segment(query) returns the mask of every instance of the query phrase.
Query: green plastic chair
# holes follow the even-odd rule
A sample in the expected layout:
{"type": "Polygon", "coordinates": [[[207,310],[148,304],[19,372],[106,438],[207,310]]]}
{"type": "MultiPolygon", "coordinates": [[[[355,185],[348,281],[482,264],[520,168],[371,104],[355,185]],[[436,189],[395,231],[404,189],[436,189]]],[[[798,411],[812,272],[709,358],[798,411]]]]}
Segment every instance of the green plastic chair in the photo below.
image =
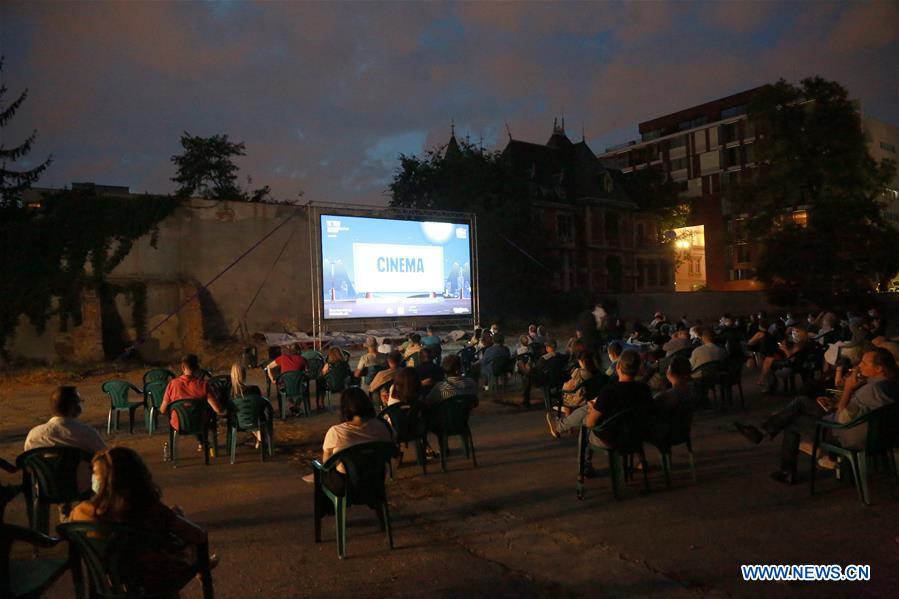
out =
{"type": "Polygon", "coordinates": [[[817,453],[818,447],[831,454],[835,454],[849,463],[859,497],[863,504],[870,505],[870,498],[867,478],[868,458],[872,456],[885,456],[893,471],[894,476],[899,480],[899,470],[895,453],[899,445],[899,403],[893,403],[867,413],[845,424],[824,420],[817,420],[815,439],[813,445],[811,464],[810,493],[814,495],[817,464],[817,453]],[[847,430],[867,424],[867,433],[865,447],[861,449],[844,448],[838,441],[825,439],[825,430],[847,430]]]}
{"type": "Polygon", "coordinates": [[[158,417],[160,408],[164,398],[165,391],[168,385],[168,381],[157,380],[146,383],[144,387],[144,394],[146,398],[147,404],[145,423],[149,435],[153,435],[158,426],[158,417]]]}
{"type": "Polygon", "coordinates": [[[0,597],[14,599],[36,599],[44,594],[62,575],[69,568],[69,560],[56,558],[49,559],[11,560],[12,546],[14,542],[22,542],[31,545],[36,553],[37,549],[51,548],[58,544],[62,539],[50,536],[22,527],[6,524],[0,524],[0,574],[0,597]]]}
{"type": "Polygon", "coordinates": [[[176,377],[175,373],[167,369],[161,368],[154,368],[147,371],[143,374],[142,381],[144,386],[152,382],[157,382],[161,381],[166,383],[176,377]]]}
{"type": "Polygon", "coordinates": [[[310,413],[309,390],[309,379],[307,375],[304,371],[289,371],[279,375],[276,379],[277,383],[278,401],[280,416],[282,420],[286,420],[287,416],[287,405],[302,405],[304,415],[308,417],[310,413]]]}
{"type": "Polygon", "coordinates": [[[256,395],[246,395],[242,397],[236,397],[229,405],[228,423],[229,431],[228,440],[230,455],[230,463],[234,465],[237,445],[237,437],[239,432],[260,432],[262,437],[261,452],[262,462],[273,455],[273,418],[271,404],[263,397],[256,395]]]}
{"type": "MultiPolygon", "coordinates": [[[[385,421],[393,430],[397,444],[414,442],[416,451],[416,459],[424,474],[428,474],[424,448],[425,446],[426,428],[423,415],[424,403],[417,401],[397,403],[389,406],[378,414],[378,418],[385,421]]],[[[403,464],[403,452],[399,451],[397,467],[403,464]]]]}
{"type": "MultiPolygon", "coordinates": [[[[2,523],[6,506],[23,490],[21,484],[9,485],[0,483],[0,523],[2,523]]],[[[0,469],[8,473],[16,473],[19,469],[14,465],[0,458],[0,469]]]]}
{"type": "Polygon", "coordinates": [[[346,557],[346,509],[353,505],[367,505],[377,513],[381,530],[387,533],[390,548],[393,549],[393,539],[385,485],[385,465],[396,454],[396,447],[390,442],[371,442],[352,446],[335,454],[323,465],[317,460],[312,462],[315,483],[314,504],[314,539],[316,543],[321,542],[321,522],[325,514],[323,502],[327,500],[332,501],[336,523],[336,532],[339,559],[346,557]],[[346,471],[346,495],[336,495],[324,484],[323,479],[326,474],[336,468],[342,462],[346,471]]]}
{"type": "Polygon", "coordinates": [[[640,457],[643,468],[643,477],[646,490],[649,491],[648,468],[642,442],[642,411],[634,408],[621,411],[592,428],[581,426],[578,444],[578,475],[576,489],[578,499],[582,500],[585,495],[584,482],[588,463],[587,450],[606,452],[608,458],[613,495],[617,501],[621,498],[619,489],[622,469],[625,481],[630,478],[629,457],[635,454],[640,457]],[[614,449],[590,442],[590,432],[611,432],[616,440],[614,449]]]}
{"type": "Polygon", "coordinates": [[[110,408],[107,421],[107,434],[111,436],[112,430],[119,431],[119,414],[123,411],[128,411],[129,415],[129,433],[133,434],[134,418],[134,414],[137,408],[146,408],[143,396],[143,391],[127,381],[118,379],[105,381],[100,388],[110,399],[110,408]],[[141,396],[140,401],[129,401],[129,391],[133,391],[141,396]]]}
{"type": "Polygon", "coordinates": [[[654,435],[647,435],[646,441],[657,448],[660,453],[663,472],[666,486],[670,486],[671,464],[672,447],[684,444],[688,453],[692,480],[696,483],[696,472],[691,437],[691,430],[693,414],[693,406],[686,402],[681,402],[673,409],[663,416],[659,416],[659,422],[664,430],[664,434],[654,435]]]}
{"type": "Polygon", "coordinates": [[[457,395],[443,400],[429,408],[426,414],[427,430],[435,434],[439,440],[441,467],[443,471],[447,471],[448,442],[449,436],[459,436],[462,441],[466,459],[471,458],[474,467],[477,467],[476,455],[469,423],[470,412],[478,403],[477,397],[473,395],[457,395]]]}
{"type": "Polygon", "coordinates": [[[170,453],[168,457],[172,463],[173,467],[177,467],[177,442],[179,435],[200,435],[203,451],[205,464],[209,466],[210,460],[209,431],[213,432],[213,447],[217,454],[218,442],[218,434],[215,420],[210,413],[211,409],[208,404],[206,398],[196,398],[178,400],[168,405],[169,409],[177,414],[178,423],[177,427],[172,426],[170,420],[168,449],[170,453]]]}
{"type": "Polygon", "coordinates": [[[231,393],[231,381],[230,376],[222,375],[217,375],[210,378],[207,382],[207,384],[212,390],[219,402],[223,405],[230,399],[231,393]]]}
{"type": "Polygon", "coordinates": [[[505,389],[505,377],[510,371],[509,365],[511,361],[510,357],[501,355],[493,359],[491,363],[491,367],[487,373],[487,385],[490,391],[497,392],[505,389]]]}
{"type": "Polygon", "coordinates": [[[719,403],[717,388],[721,388],[722,396],[720,402],[720,407],[732,404],[732,388],[730,382],[730,368],[726,361],[710,361],[698,366],[691,371],[691,382],[695,390],[695,395],[701,404],[707,404],[709,391],[711,391],[715,404],[719,403]]]}
{"type": "Polygon", "coordinates": [[[51,504],[69,504],[91,497],[91,490],[79,491],[77,477],[77,472],[82,461],[90,465],[93,455],[79,448],[64,446],[55,446],[33,449],[19,455],[16,460],[16,468],[22,472],[22,490],[25,496],[27,517],[31,528],[44,534],[49,534],[49,509],[51,504]]]}
{"type": "Polygon", "coordinates": [[[349,380],[352,374],[348,362],[342,360],[338,362],[331,364],[327,373],[323,376],[324,388],[326,393],[329,411],[333,409],[332,402],[332,394],[341,392],[349,386],[349,380]]]}
{"type": "Polygon", "coordinates": [[[85,564],[88,575],[87,580],[90,597],[117,598],[158,598],[178,596],[178,592],[199,575],[204,599],[212,599],[214,595],[207,543],[197,546],[195,563],[189,563],[179,559],[181,553],[189,546],[172,535],[155,534],[118,524],[76,522],[58,525],[57,533],[69,542],[70,558],[76,597],[84,597],[84,579],[81,564],[85,564]],[[149,561],[170,561],[179,568],[171,568],[165,576],[148,575],[142,565],[149,561]]]}

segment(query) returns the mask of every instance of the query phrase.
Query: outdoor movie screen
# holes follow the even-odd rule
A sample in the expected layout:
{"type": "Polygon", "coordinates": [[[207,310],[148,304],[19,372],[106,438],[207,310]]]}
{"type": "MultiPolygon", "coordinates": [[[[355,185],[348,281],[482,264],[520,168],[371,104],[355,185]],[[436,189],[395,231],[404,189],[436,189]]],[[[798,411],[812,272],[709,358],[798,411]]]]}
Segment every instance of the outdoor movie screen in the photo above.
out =
{"type": "Polygon", "coordinates": [[[472,314],[472,295],[470,229],[468,224],[330,215],[321,215],[322,284],[324,299],[324,319],[426,316],[462,316],[472,314]]]}

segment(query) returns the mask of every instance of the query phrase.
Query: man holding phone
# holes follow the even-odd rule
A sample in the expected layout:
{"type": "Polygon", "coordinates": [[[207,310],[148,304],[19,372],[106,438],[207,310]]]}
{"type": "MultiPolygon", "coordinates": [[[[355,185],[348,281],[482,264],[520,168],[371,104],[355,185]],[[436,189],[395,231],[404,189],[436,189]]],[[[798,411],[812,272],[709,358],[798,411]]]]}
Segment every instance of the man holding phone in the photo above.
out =
{"type": "MultiPolygon", "coordinates": [[[[864,414],[899,400],[899,367],[891,353],[883,348],[874,348],[864,352],[861,361],[855,369],[846,373],[839,372],[836,383],[843,386],[835,405],[826,397],[812,398],[800,396],[791,401],[785,408],[773,414],[758,427],[738,422],[734,423],[739,432],[756,445],[767,435],[771,440],[783,431],[780,469],[770,474],[774,480],[788,484],[795,484],[798,452],[801,436],[809,440],[815,433],[815,421],[827,417],[844,424],[864,414]]],[[[867,435],[867,424],[848,429],[832,431],[833,437],[845,447],[864,447],[867,435]]],[[[818,464],[827,467],[833,467],[832,461],[821,459],[818,464]]]]}

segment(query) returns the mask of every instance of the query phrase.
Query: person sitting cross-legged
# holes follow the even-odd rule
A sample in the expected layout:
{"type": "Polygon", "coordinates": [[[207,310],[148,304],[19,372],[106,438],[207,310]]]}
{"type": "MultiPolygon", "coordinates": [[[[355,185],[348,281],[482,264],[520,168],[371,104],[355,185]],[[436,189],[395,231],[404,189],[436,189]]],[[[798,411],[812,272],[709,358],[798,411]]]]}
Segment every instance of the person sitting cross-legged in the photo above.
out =
{"type": "Polygon", "coordinates": [[[571,377],[562,385],[562,394],[563,405],[562,410],[567,414],[583,405],[589,399],[593,399],[587,397],[587,381],[594,378],[597,375],[595,363],[592,353],[582,350],[575,355],[576,364],[575,368],[571,371],[571,377]]]}
{"type": "MultiPolygon", "coordinates": [[[[620,356],[616,364],[617,381],[606,385],[595,399],[591,399],[568,415],[560,417],[552,411],[546,415],[550,433],[554,437],[558,437],[565,433],[578,431],[582,425],[592,428],[622,411],[633,407],[648,412],[652,404],[652,396],[648,385],[635,379],[640,374],[641,362],[639,354],[632,350],[625,350],[620,356]]],[[[610,440],[591,432],[591,442],[605,444],[610,440]]]]}
{"type": "Polygon", "coordinates": [[[550,338],[544,340],[545,353],[538,358],[532,363],[520,363],[520,370],[523,376],[522,405],[525,409],[530,409],[530,398],[531,388],[535,385],[542,385],[547,382],[547,378],[553,376],[562,371],[565,365],[566,357],[556,353],[556,341],[550,338]]]}
{"type": "MultiPolygon", "coordinates": [[[[811,439],[815,432],[815,424],[818,419],[827,418],[844,424],[866,413],[899,401],[899,367],[891,353],[882,347],[865,351],[857,368],[846,377],[838,374],[837,386],[843,383],[840,398],[834,407],[826,397],[813,398],[804,396],[797,397],[780,410],[771,415],[758,426],[738,422],[734,423],[737,430],[756,445],[766,437],[773,439],[783,432],[780,469],[772,473],[770,477],[779,482],[790,484],[796,483],[797,459],[801,438],[811,439]]],[[[864,447],[868,426],[863,425],[844,430],[836,429],[830,432],[840,444],[848,448],[864,447]]],[[[828,460],[820,460],[819,465],[831,468],[836,465],[828,460]]]]}

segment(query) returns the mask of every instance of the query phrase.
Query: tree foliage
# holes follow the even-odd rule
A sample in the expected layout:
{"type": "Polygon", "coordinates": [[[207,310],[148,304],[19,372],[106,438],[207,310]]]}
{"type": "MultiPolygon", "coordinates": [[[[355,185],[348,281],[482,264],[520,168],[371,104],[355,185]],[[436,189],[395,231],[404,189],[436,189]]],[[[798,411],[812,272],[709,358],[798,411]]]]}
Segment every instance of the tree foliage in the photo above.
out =
{"type": "Polygon", "coordinates": [[[396,207],[474,212],[477,218],[478,262],[482,314],[498,315],[511,310],[533,307],[548,290],[555,264],[541,248],[544,238],[542,226],[530,209],[528,183],[518,177],[501,153],[489,152],[464,141],[447,152],[435,148],[420,156],[400,155],[400,163],[389,186],[390,205],[396,207]]]}
{"type": "Polygon", "coordinates": [[[71,324],[80,324],[80,295],[84,287],[104,288],[106,276],[129,254],[135,240],[146,234],[153,234],[157,224],[177,207],[179,200],[168,196],[147,196],[141,199],[99,196],[92,191],[74,191],[64,190],[44,197],[44,206],[41,212],[9,211],[0,214],[0,224],[4,233],[0,237],[0,289],[0,348],[14,330],[22,314],[41,332],[51,316],[58,315],[63,330],[71,324]]]}
{"type": "Polygon", "coordinates": [[[845,300],[854,294],[873,292],[881,281],[891,278],[899,269],[899,255],[896,251],[899,233],[884,220],[881,194],[897,170],[892,160],[877,164],[868,153],[860,115],[848,97],[847,90],[835,82],[816,77],[802,80],[798,87],[783,80],[762,90],[749,106],[749,118],[757,130],[756,157],[761,166],[759,176],[727,191],[733,207],[750,215],[748,233],[765,244],[758,266],[758,276],[768,287],[773,300],[782,303],[805,301],[816,303],[845,300]],[[792,222],[791,215],[794,209],[807,210],[806,226],[792,222]]]}
{"type": "Polygon", "coordinates": [[[632,172],[621,178],[620,182],[628,197],[637,202],[640,209],[652,213],[656,220],[659,233],[663,233],[685,225],[690,214],[690,205],[679,197],[679,186],[657,168],[647,168],[632,172]]]}
{"type": "MultiPolygon", "coordinates": [[[[19,208],[20,193],[33,185],[52,162],[51,156],[33,168],[21,170],[16,169],[9,165],[25,158],[31,151],[37,135],[37,130],[33,131],[30,136],[20,143],[11,147],[6,146],[7,136],[3,133],[3,129],[9,122],[26,99],[28,94],[28,89],[23,90],[16,99],[4,107],[3,102],[4,97],[8,90],[5,85],[0,84],[0,209],[6,210],[19,208]]],[[[2,73],[4,59],[0,56],[0,73],[2,73]]]]}
{"type": "Polygon", "coordinates": [[[227,134],[208,137],[194,136],[185,131],[181,137],[181,144],[184,151],[181,155],[172,156],[171,160],[177,167],[176,176],[171,180],[179,185],[176,195],[183,198],[190,197],[200,197],[210,199],[235,200],[244,199],[245,195],[237,182],[238,167],[233,163],[233,158],[245,155],[245,143],[230,141],[227,134]]]}

